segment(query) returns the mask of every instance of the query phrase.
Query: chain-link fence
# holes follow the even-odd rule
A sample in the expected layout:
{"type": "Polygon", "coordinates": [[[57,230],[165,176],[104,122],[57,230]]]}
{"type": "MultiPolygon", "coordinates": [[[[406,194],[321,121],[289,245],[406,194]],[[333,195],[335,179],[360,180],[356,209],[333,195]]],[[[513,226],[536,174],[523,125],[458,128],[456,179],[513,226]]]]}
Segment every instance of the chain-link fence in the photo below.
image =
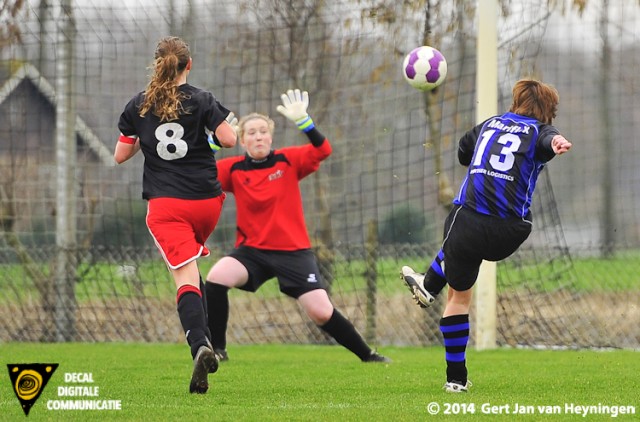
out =
{"type": "MultiPolygon", "coordinates": [[[[414,305],[399,278],[399,268],[406,264],[425,271],[440,244],[443,219],[465,170],[456,161],[457,138],[475,123],[475,2],[394,2],[293,0],[190,1],[104,2],[99,5],[76,2],[63,9],[44,2],[26,2],[17,16],[20,38],[4,44],[0,64],[0,272],[1,341],[184,341],[175,310],[175,288],[144,225],[146,205],[141,198],[141,156],[115,168],[111,158],[117,135],[117,118],[127,100],[143,88],[156,41],[169,33],[188,40],[195,60],[189,83],[212,90],[221,102],[240,115],[255,111],[271,114],[276,122],[275,147],[304,143],[305,139],[274,111],[281,92],[292,86],[308,90],[311,97],[310,113],[335,150],[317,173],[302,182],[308,224],[324,278],[330,282],[333,302],[375,344],[413,345],[439,343],[437,326],[443,302],[426,312],[414,305]],[[450,70],[445,84],[432,94],[415,91],[404,82],[399,68],[404,54],[420,43],[435,45],[445,54],[450,70]],[[64,99],[72,135],[71,198],[61,198],[61,103],[64,99]],[[59,230],[65,215],[73,215],[71,243],[59,230]],[[59,65],[66,47],[71,53],[68,70],[59,65]]],[[[571,347],[639,347],[640,251],[638,144],[634,138],[640,118],[636,97],[640,7],[591,1],[584,10],[537,0],[503,2],[499,23],[499,108],[509,107],[511,85],[520,77],[533,75],[555,85],[562,96],[556,126],[575,144],[572,153],[552,161],[541,177],[534,201],[535,231],[519,252],[498,266],[498,343],[508,345],[557,345],[571,347]]],[[[304,343],[330,341],[305,316],[293,300],[280,294],[274,281],[254,295],[232,290],[229,343],[283,342],[304,343]]],[[[213,257],[198,260],[202,273],[233,246],[235,231],[235,204],[230,196],[217,229],[209,242],[213,257]]],[[[242,153],[238,150],[224,151],[223,156],[242,153]]]]}

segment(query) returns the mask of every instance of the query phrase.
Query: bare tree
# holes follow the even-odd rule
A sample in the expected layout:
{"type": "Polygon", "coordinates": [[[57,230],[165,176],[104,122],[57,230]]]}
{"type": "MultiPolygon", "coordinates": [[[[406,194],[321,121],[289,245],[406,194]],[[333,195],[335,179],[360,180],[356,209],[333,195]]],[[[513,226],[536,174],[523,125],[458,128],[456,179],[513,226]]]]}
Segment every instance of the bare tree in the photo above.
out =
{"type": "Polygon", "coordinates": [[[21,37],[20,20],[19,15],[24,6],[24,0],[16,0],[12,1],[3,1],[0,5],[0,48],[2,48],[13,44],[21,42],[21,37]]]}
{"type": "MultiPolygon", "coordinates": [[[[341,61],[332,52],[341,51],[346,55],[353,53],[358,47],[358,42],[338,44],[339,38],[335,35],[336,28],[331,27],[324,19],[325,13],[333,13],[324,0],[250,0],[243,3],[243,8],[251,12],[259,27],[266,32],[268,39],[260,42],[266,45],[269,63],[277,74],[285,75],[291,85],[308,90],[313,99],[313,108],[314,118],[318,121],[323,121],[328,114],[329,104],[334,100],[335,94],[348,77],[341,61]]],[[[315,221],[315,247],[321,273],[329,286],[333,280],[333,254],[334,240],[331,219],[331,205],[328,199],[329,186],[327,176],[317,171],[313,176],[315,208],[318,215],[315,221]]],[[[258,37],[266,35],[258,33],[258,37]]]]}

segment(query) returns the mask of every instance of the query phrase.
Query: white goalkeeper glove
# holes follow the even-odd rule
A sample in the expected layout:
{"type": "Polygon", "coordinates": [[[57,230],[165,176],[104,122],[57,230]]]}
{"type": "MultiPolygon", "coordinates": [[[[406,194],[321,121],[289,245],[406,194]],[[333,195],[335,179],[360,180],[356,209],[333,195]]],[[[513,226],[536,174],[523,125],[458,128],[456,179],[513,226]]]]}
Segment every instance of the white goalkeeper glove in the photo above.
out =
{"type": "Polygon", "coordinates": [[[301,131],[307,132],[314,128],[315,126],[311,118],[306,111],[309,104],[309,96],[307,91],[301,91],[298,89],[292,90],[290,89],[281,95],[282,103],[284,104],[276,106],[277,111],[296,124],[301,131]]]}
{"type": "Polygon", "coordinates": [[[230,112],[226,118],[225,120],[236,132],[237,134],[238,130],[238,119],[234,114],[233,112],[230,112]]]}
{"type": "MultiPolygon", "coordinates": [[[[214,154],[218,152],[222,148],[214,133],[210,132],[208,135],[208,143],[210,147],[214,154]]],[[[239,132],[238,124],[238,120],[236,116],[231,111],[225,119],[226,122],[230,125],[237,135],[239,132]]]]}

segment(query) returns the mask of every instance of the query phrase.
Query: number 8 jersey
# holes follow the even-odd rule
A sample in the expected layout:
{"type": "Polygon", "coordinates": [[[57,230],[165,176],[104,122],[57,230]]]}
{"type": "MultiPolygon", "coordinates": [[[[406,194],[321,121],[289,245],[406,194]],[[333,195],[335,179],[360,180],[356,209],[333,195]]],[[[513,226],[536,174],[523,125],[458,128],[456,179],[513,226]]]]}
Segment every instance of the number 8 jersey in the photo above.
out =
{"type": "Polygon", "coordinates": [[[458,158],[462,165],[468,166],[468,172],[453,203],[485,214],[501,218],[516,217],[524,218],[528,215],[532,196],[538,176],[546,163],[555,156],[551,144],[552,138],[560,132],[554,127],[540,122],[533,118],[511,113],[507,113],[489,119],[478,125],[464,135],[459,141],[458,158]]]}
{"type": "Polygon", "coordinates": [[[205,199],[220,196],[222,192],[217,176],[217,171],[214,154],[208,143],[208,133],[214,132],[229,114],[229,110],[220,104],[211,93],[184,83],[179,88],[184,97],[182,101],[182,110],[178,119],[170,122],[160,122],[159,118],[150,111],[143,118],[139,114],[139,108],[143,101],[144,92],[139,93],[129,101],[119,119],[118,127],[124,137],[139,138],[144,157],[143,186],[143,199],[163,197],[186,199],[205,199]]]}

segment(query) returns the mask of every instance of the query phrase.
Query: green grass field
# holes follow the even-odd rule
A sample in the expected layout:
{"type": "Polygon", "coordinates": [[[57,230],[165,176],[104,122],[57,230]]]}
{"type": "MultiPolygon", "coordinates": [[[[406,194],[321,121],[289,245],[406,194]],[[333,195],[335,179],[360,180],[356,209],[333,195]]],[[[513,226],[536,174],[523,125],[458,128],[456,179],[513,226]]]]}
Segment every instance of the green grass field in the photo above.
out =
{"type": "MultiPolygon", "coordinates": [[[[583,292],[599,292],[603,291],[622,292],[637,290],[640,252],[631,251],[606,260],[595,258],[572,259],[572,270],[559,269],[547,263],[533,262],[525,263],[508,260],[499,263],[498,287],[503,291],[525,287],[545,293],[566,287],[583,292]],[[612,272],[616,274],[615,280],[609,279],[612,272]]],[[[155,259],[137,264],[137,278],[132,281],[119,274],[119,263],[101,263],[81,264],[78,269],[80,282],[76,286],[76,298],[80,303],[97,298],[115,298],[146,297],[173,300],[175,296],[175,289],[172,279],[159,257],[155,259]]],[[[0,296],[0,305],[23,303],[39,297],[39,293],[32,279],[26,275],[22,266],[15,264],[0,264],[0,273],[4,274],[0,282],[0,288],[5,294],[0,296]]],[[[416,269],[424,270],[430,262],[429,258],[407,259],[400,262],[390,258],[382,258],[377,261],[377,292],[384,295],[406,290],[403,284],[398,282],[398,272],[402,265],[409,265],[416,269]]],[[[334,270],[337,287],[343,294],[367,289],[366,264],[361,260],[337,261],[334,270]]],[[[260,289],[260,296],[267,298],[281,296],[277,283],[269,282],[260,289]]],[[[44,263],[39,269],[44,275],[49,273],[48,264],[44,263]]],[[[208,267],[203,264],[200,270],[206,273],[208,267]]],[[[245,293],[232,291],[232,295],[245,293]]]]}
{"type": "MultiPolygon", "coordinates": [[[[102,420],[163,421],[346,421],[494,420],[509,421],[513,419],[516,403],[530,414],[517,416],[519,420],[540,421],[589,420],[640,420],[640,353],[632,351],[552,351],[501,349],[489,351],[468,350],[468,366],[474,386],[468,394],[447,394],[441,388],[444,381],[444,360],[442,348],[381,348],[381,352],[395,360],[392,364],[364,364],[340,346],[255,345],[229,347],[230,361],[222,363],[218,372],[210,377],[210,391],[204,395],[191,395],[187,392],[191,369],[190,357],[186,346],[174,344],[65,344],[12,343],[0,345],[0,355],[3,365],[22,363],[59,363],[58,367],[30,412],[27,420],[56,420],[73,421],[102,420]],[[87,399],[120,401],[122,410],[47,410],[61,401],[82,399],[79,397],[59,397],[60,386],[99,387],[99,395],[87,399]],[[93,384],[73,384],[65,381],[65,373],[91,373],[93,384]],[[566,406],[599,406],[600,412],[585,417],[566,406]],[[612,416],[612,408],[634,409],[636,414],[612,416]],[[556,410],[557,414],[545,415],[544,410],[556,410]],[[436,415],[429,414],[436,407],[440,409],[436,415]]],[[[26,420],[15,394],[7,371],[0,379],[0,421],[26,420]]]]}

